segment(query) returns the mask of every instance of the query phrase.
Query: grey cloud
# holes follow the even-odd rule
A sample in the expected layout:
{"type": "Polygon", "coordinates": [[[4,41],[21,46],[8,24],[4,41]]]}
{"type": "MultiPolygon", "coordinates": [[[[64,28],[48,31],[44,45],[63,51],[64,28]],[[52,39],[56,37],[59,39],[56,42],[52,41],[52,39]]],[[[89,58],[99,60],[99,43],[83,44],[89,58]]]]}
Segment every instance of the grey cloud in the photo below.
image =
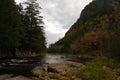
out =
{"type": "MultiPolygon", "coordinates": [[[[85,6],[87,4],[93,0],[38,0],[42,8],[43,8],[42,13],[43,16],[45,20],[46,20],[50,23],[53,24],[59,24],[55,27],[58,27],[62,29],[67,31],[71,26],[72,25],[74,24],[79,17],[80,15],[80,13],[85,6]]],[[[65,33],[66,32],[62,33],[60,33],[56,34],[58,33],[53,33],[47,30],[46,31],[46,35],[48,44],[53,43],[59,39],[59,38],[63,37],[63,36],[65,33]]],[[[49,25],[48,25],[49,27],[51,26],[49,25]]]]}
{"type": "Polygon", "coordinates": [[[46,32],[46,38],[47,36],[46,40],[47,42],[47,46],[50,46],[48,45],[54,43],[62,37],[63,36],[59,33],[56,34],[49,31],[46,32]]]}
{"type": "MultiPolygon", "coordinates": [[[[80,15],[80,13],[85,6],[86,5],[93,0],[38,0],[42,8],[43,8],[42,13],[43,16],[45,20],[46,20],[51,24],[58,24],[58,25],[54,27],[58,27],[62,29],[60,30],[65,30],[67,31],[71,26],[72,25],[74,24],[79,17],[80,15]]],[[[62,33],[57,33],[59,34],[55,33],[51,33],[50,31],[46,30],[46,35],[48,44],[52,43],[58,40],[59,36],[61,39],[65,33],[66,32],[62,33]]],[[[48,25],[46,26],[51,27],[51,25],[48,25]]]]}
{"type": "Polygon", "coordinates": [[[58,22],[61,24],[63,24],[63,25],[59,27],[64,28],[66,29],[70,28],[70,27],[77,19],[80,15],[81,10],[83,9],[85,5],[89,3],[91,0],[39,0],[40,3],[43,8],[43,16],[49,20],[53,23],[58,22]]]}
{"type": "MultiPolygon", "coordinates": [[[[48,44],[53,43],[59,39],[57,38],[59,38],[63,37],[65,33],[71,26],[72,25],[74,24],[79,17],[80,15],[80,13],[85,6],[86,5],[93,0],[39,0],[37,1],[41,4],[39,5],[44,9],[40,10],[42,11],[41,14],[44,18],[44,20],[48,23],[44,23],[47,25],[45,30],[47,41],[48,44]],[[52,31],[50,28],[50,27],[55,28],[57,29],[57,30],[53,29],[52,31]],[[60,33],[60,30],[64,32],[62,32],[60,33]],[[58,34],[57,32],[59,30],[58,34]],[[53,32],[57,31],[56,32],[56,33],[53,32]],[[55,27],[59,27],[57,28],[55,27]],[[53,24],[55,25],[52,25],[53,24]]],[[[24,1],[26,0],[16,0],[17,2],[24,1]]]]}

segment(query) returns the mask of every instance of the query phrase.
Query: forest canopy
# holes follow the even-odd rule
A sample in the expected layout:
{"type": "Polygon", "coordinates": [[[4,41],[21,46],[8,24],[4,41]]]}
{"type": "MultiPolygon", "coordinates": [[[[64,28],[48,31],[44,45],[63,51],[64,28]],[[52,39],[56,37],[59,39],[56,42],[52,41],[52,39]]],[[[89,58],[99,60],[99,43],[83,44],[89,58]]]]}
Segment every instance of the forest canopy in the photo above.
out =
{"type": "Polygon", "coordinates": [[[40,10],[41,8],[37,2],[37,0],[28,0],[24,3],[17,5],[16,4],[14,0],[2,0],[4,1],[0,1],[0,11],[1,9],[0,16],[0,56],[17,56],[18,52],[20,55],[24,55],[24,53],[34,53],[39,54],[43,52],[45,52],[46,48],[45,39],[43,28],[44,27],[39,25],[42,24],[43,24],[42,17],[41,15],[40,17],[40,10]],[[24,7],[22,6],[25,5],[24,7]]]}

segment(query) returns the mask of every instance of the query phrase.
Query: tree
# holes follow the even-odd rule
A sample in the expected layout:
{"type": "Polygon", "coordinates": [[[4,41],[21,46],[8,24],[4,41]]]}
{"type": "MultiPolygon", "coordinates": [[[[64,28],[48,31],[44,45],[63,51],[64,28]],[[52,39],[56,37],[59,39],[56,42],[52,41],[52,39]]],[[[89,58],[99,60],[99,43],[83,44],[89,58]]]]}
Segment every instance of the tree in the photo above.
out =
{"type": "Polygon", "coordinates": [[[104,55],[106,46],[105,45],[106,41],[108,37],[108,32],[100,28],[98,28],[94,30],[85,34],[84,36],[79,38],[75,41],[73,42],[71,47],[73,48],[74,47],[75,52],[82,53],[91,53],[91,56],[94,51],[99,51],[99,54],[97,55],[104,55]]]}
{"type": "Polygon", "coordinates": [[[111,20],[110,18],[112,25],[109,27],[111,27],[111,31],[110,36],[107,43],[108,56],[118,61],[120,60],[120,48],[119,50],[120,44],[120,7],[117,3],[116,5],[113,5],[113,11],[111,15],[111,20]]]}
{"type": "Polygon", "coordinates": [[[21,38],[22,38],[22,30],[23,32],[22,28],[23,30],[22,26],[22,22],[18,11],[18,8],[15,3],[14,0],[4,0],[0,1],[0,11],[1,9],[0,16],[0,49],[1,53],[6,53],[6,55],[15,55],[15,49],[19,47],[21,38]],[[9,53],[11,54],[8,54],[9,53]]]}
{"type": "Polygon", "coordinates": [[[23,21],[26,27],[25,28],[25,36],[22,41],[22,45],[21,48],[22,50],[26,50],[31,52],[35,52],[37,53],[45,51],[46,48],[45,43],[45,39],[43,29],[44,28],[40,25],[43,24],[42,16],[39,16],[39,9],[41,9],[41,7],[39,7],[39,3],[38,5],[37,0],[29,0],[23,4],[25,5],[23,6],[27,6],[22,10],[23,12],[22,17],[23,15],[23,21]]]}

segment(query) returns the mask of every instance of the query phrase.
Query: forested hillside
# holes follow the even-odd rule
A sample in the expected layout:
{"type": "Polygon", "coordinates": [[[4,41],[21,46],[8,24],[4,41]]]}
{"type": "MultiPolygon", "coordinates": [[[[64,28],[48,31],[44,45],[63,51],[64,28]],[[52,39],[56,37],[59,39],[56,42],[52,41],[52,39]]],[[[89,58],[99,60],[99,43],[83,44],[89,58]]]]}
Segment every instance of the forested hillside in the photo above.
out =
{"type": "Polygon", "coordinates": [[[14,0],[1,0],[0,3],[0,11],[1,9],[0,16],[0,57],[13,56],[22,55],[31,53],[32,56],[32,53],[40,53],[45,51],[45,39],[43,29],[43,27],[39,25],[42,23],[43,23],[42,18],[43,17],[39,16],[39,8],[40,8],[36,0],[29,0],[24,3],[24,4],[16,5],[16,4],[14,0]],[[24,7],[22,6],[24,5],[24,7]]]}
{"type": "Polygon", "coordinates": [[[120,55],[118,54],[120,51],[119,49],[120,45],[120,1],[118,0],[94,0],[84,8],[81,14],[79,19],[75,22],[70,29],[66,34],[64,38],[60,39],[59,41],[54,44],[52,44],[48,50],[50,52],[56,52],[67,53],[67,52],[75,54],[83,54],[100,55],[108,55],[107,53],[111,54],[112,55],[120,55]]]}
{"type": "MultiPolygon", "coordinates": [[[[70,29],[65,35],[65,36],[54,44],[51,44],[46,55],[44,55],[46,51],[46,44],[44,32],[44,27],[40,25],[44,25],[43,18],[40,13],[41,8],[37,2],[37,0],[28,0],[24,2],[17,5],[14,0],[0,0],[0,11],[1,9],[0,16],[0,80],[120,80],[120,0],[94,0],[85,7],[81,13],[77,21],[72,25],[70,29]]],[[[61,7],[60,0],[46,0],[42,0],[45,1],[42,5],[44,6],[46,13],[42,12],[47,16],[49,20],[45,19],[46,24],[49,24],[50,28],[47,26],[48,29],[50,29],[49,37],[53,38],[50,33],[52,28],[58,36],[57,31],[62,29],[56,24],[56,17],[63,17],[56,12],[64,13],[64,9],[71,15],[63,6],[61,7]],[[51,12],[56,14],[52,16],[51,12]],[[45,8],[48,8],[51,7],[50,10],[45,8]],[[59,28],[54,30],[55,27],[59,28]],[[49,4],[46,6],[46,2],[49,4]],[[51,22],[54,22],[52,26],[51,22]],[[59,6],[60,8],[55,8],[59,6]]],[[[64,4],[67,4],[65,3],[77,5],[73,3],[78,1],[76,0],[66,0],[61,2],[64,4]]],[[[84,4],[84,0],[80,2],[84,4]]],[[[61,21],[63,19],[57,18],[61,21]]],[[[77,13],[74,10],[73,13],[77,13]]],[[[68,21],[68,18],[64,19],[68,21]]],[[[38,2],[43,1],[41,0],[38,2]]],[[[74,18],[69,18],[72,19],[74,18]]]]}

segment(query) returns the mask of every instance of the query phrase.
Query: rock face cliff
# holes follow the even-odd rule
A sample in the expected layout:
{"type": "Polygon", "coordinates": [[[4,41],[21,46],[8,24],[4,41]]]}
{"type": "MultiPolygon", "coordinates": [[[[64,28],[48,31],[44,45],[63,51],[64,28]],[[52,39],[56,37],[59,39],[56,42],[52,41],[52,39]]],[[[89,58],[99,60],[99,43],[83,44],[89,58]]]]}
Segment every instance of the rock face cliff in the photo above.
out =
{"type": "MultiPolygon", "coordinates": [[[[65,37],[61,39],[57,42],[56,43],[51,45],[48,51],[51,52],[63,52],[80,53],[82,52],[97,51],[102,49],[99,47],[106,47],[102,44],[107,39],[110,34],[111,33],[119,35],[119,31],[120,23],[119,25],[120,15],[120,8],[119,3],[120,5],[120,0],[93,0],[92,2],[85,7],[81,13],[80,18],[74,23],[70,29],[65,35],[65,37]],[[83,50],[84,49],[86,50],[83,50]]],[[[102,51],[104,51],[103,49],[102,51]]]]}

